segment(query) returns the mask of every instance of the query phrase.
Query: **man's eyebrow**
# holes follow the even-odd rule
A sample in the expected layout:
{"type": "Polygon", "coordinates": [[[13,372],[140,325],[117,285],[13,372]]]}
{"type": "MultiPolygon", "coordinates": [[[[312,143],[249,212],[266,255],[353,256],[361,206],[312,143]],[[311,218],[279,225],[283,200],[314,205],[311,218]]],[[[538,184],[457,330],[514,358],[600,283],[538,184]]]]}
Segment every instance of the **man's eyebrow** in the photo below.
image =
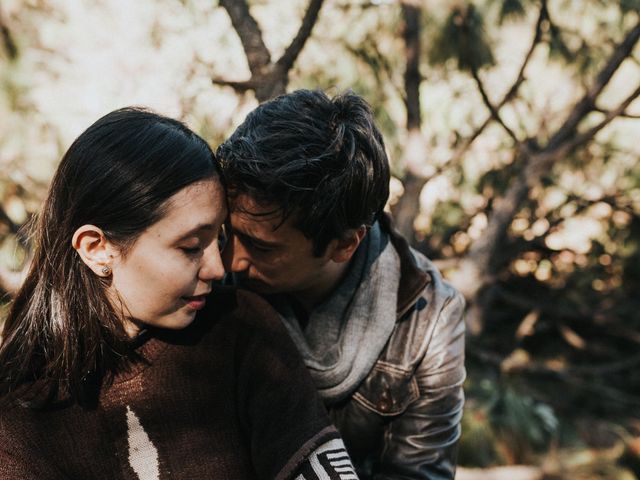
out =
{"type": "Polygon", "coordinates": [[[277,242],[270,242],[250,235],[242,232],[237,231],[232,229],[232,233],[242,239],[248,240],[257,245],[271,248],[275,248],[280,246],[281,244],[277,242]]]}

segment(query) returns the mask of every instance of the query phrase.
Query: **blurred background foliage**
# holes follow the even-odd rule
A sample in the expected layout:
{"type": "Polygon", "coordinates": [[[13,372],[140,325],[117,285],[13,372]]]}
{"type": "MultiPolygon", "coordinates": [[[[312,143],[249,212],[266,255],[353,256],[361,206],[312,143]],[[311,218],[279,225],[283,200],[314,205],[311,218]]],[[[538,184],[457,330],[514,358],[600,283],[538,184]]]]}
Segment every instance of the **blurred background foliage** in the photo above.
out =
{"type": "Polygon", "coordinates": [[[640,0],[218,0],[98,0],[91,2],[60,0],[3,0],[0,4],[0,282],[5,307],[19,282],[31,248],[25,224],[36,214],[58,160],[75,136],[101,115],[126,104],[144,105],[187,122],[215,147],[258,102],[295,88],[321,88],[333,93],[350,88],[370,101],[385,136],[394,174],[390,207],[398,228],[437,264],[468,300],[467,402],[460,453],[460,478],[632,479],[640,476],[640,258],[640,46],[640,0]]]}

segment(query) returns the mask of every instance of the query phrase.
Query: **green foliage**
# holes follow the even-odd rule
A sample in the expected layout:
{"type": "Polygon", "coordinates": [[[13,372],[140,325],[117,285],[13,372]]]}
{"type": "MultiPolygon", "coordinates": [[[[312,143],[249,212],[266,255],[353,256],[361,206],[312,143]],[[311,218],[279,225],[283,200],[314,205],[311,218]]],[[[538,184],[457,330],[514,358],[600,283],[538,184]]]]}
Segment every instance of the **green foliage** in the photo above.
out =
{"type": "Polygon", "coordinates": [[[628,13],[632,12],[631,13],[635,12],[636,13],[640,11],[640,0],[619,0],[619,6],[621,10],[624,14],[628,13]]]}
{"type": "Polygon", "coordinates": [[[464,223],[466,215],[464,211],[458,203],[453,201],[443,202],[438,203],[432,216],[433,226],[431,231],[431,235],[442,235],[447,237],[452,233],[457,230],[460,225],[464,223]]]}
{"type": "Polygon", "coordinates": [[[459,445],[459,449],[458,453],[461,463],[467,466],[482,467],[487,467],[498,462],[504,462],[496,448],[497,439],[493,428],[490,423],[490,419],[485,409],[473,405],[466,408],[462,423],[462,437],[459,445]]]}
{"type": "Polygon", "coordinates": [[[545,447],[552,436],[556,432],[558,425],[558,420],[551,406],[537,401],[530,396],[519,393],[510,387],[506,387],[496,395],[489,409],[490,414],[494,419],[494,426],[505,435],[514,439],[515,444],[530,445],[537,449],[545,447]]]}
{"type": "Polygon", "coordinates": [[[499,16],[499,21],[501,24],[504,20],[513,19],[518,19],[523,17],[526,13],[525,7],[521,0],[502,0],[500,7],[499,16]]]}
{"type": "Polygon", "coordinates": [[[586,44],[586,42],[582,42],[575,54],[576,61],[578,66],[578,70],[581,75],[591,74],[595,73],[596,64],[594,60],[593,52],[593,48],[586,44]]]}
{"type": "Polygon", "coordinates": [[[484,21],[481,13],[473,4],[469,3],[465,6],[455,6],[438,33],[430,49],[429,60],[434,65],[443,64],[452,59],[456,59],[458,69],[465,71],[476,69],[494,64],[494,59],[489,40],[484,29],[484,21]]]}
{"type": "Polygon", "coordinates": [[[531,462],[534,454],[545,449],[558,432],[560,423],[552,407],[548,404],[535,399],[529,394],[510,382],[487,375],[471,366],[471,371],[475,376],[475,380],[469,379],[465,387],[467,393],[473,400],[467,404],[463,426],[463,434],[460,445],[460,458],[464,465],[484,466],[509,460],[519,462],[531,462]]]}
{"type": "MultiPolygon", "coordinates": [[[[28,91],[28,86],[25,79],[21,74],[21,70],[19,64],[14,62],[14,63],[6,65],[0,73],[0,106],[5,103],[7,110],[15,112],[23,112],[28,111],[29,107],[28,102],[26,99],[28,91]]],[[[4,132],[0,132],[0,136],[4,132]]]]}
{"type": "Polygon", "coordinates": [[[549,54],[551,58],[565,61],[566,63],[570,63],[574,61],[576,56],[569,48],[564,38],[564,32],[554,24],[550,24],[548,32],[549,54]]]}
{"type": "Polygon", "coordinates": [[[515,162],[503,166],[503,168],[490,170],[485,173],[478,181],[478,191],[491,198],[495,196],[504,194],[514,177],[519,174],[520,166],[515,162]]]}
{"type": "MultiPolygon", "coordinates": [[[[637,414],[631,402],[640,388],[640,369],[635,365],[605,374],[590,374],[587,367],[631,358],[640,343],[640,179],[637,120],[620,118],[607,127],[587,147],[568,154],[529,188],[493,263],[496,297],[486,296],[483,333],[469,345],[468,352],[481,347],[499,360],[478,362],[470,371],[460,456],[462,464],[482,466],[532,460],[531,455],[548,447],[550,437],[574,446],[579,444],[578,436],[556,434],[580,415],[610,417],[637,414]],[[558,374],[553,368],[539,375],[525,369],[504,375],[498,363],[517,349],[528,352],[530,364],[544,372],[548,364],[560,369],[582,367],[579,375],[558,374]],[[574,216],[592,220],[593,233],[585,234],[582,225],[569,222],[574,216]],[[523,338],[517,331],[533,311],[537,319],[523,338]],[[596,215],[589,206],[606,202],[611,212],[596,215]],[[567,328],[585,344],[567,342],[567,328]],[[564,237],[559,246],[549,241],[556,234],[564,237]]],[[[235,96],[230,88],[211,88],[211,75],[237,80],[249,78],[239,40],[216,0],[178,0],[171,15],[147,0],[129,27],[142,26],[165,51],[160,55],[167,68],[145,72],[144,58],[137,58],[146,33],[140,33],[113,69],[113,77],[98,83],[81,64],[88,51],[75,48],[93,39],[79,36],[78,16],[70,16],[68,24],[46,11],[26,29],[27,16],[10,14],[20,42],[20,61],[11,64],[0,57],[0,120],[0,165],[12,174],[5,185],[24,182],[25,188],[0,197],[6,208],[10,197],[30,198],[24,209],[33,214],[41,197],[30,182],[26,164],[56,161],[47,130],[64,113],[81,116],[89,86],[99,100],[120,91],[131,91],[147,101],[161,83],[159,74],[180,63],[185,70],[172,75],[172,89],[151,108],[184,109],[177,113],[216,146],[254,105],[251,94],[235,96]],[[43,101],[65,96],[54,87],[71,82],[83,104],[41,109],[43,101]],[[174,29],[185,33],[176,44],[165,19],[178,17],[174,29]],[[188,36],[200,28],[198,44],[186,42],[188,36]],[[215,25],[206,25],[208,18],[217,18],[215,25]],[[195,67],[188,58],[202,59],[195,67]]],[[[418,223],[430,256],[456,264],[486,233],[486,219],[524,168],[509,136],[491,118],[468,71],[493,66],[481,75],[489,98],[496,106],[512,86],[530,45],[540,0],[445,0],[436,7],[422,9],[421,111],[430,167],[427,174],[440,187],[422,206],[418,223]],[[478,137],[465,146],[477,129],[478,137]]],[[[397,172],[402,172],[406,121],[403,75],[405,66],[401,9],[398,2],[340,2],[325,2],[312,35],[290,74],[289,88],[323,88],[331,93],[351,87],[371,104],[397,172]]],[[[607,59],[640,8],[640,0],[605,1],[548,0],[550,19],[542,23],[542,36],[512,97],[499,107],[500,118],[521,138],[543,147],[607,59]]],[[[254,0],[248,1],[275,59],[300,20],[290,13],[305,10],[308,0],[254,0]],[[281,6],[282,18],[270,14],[281,6]]],[[[608,110],[616,105],[618,91],[637,84],[638,64],[628,60],[597,105],[608,110]]],[[[0,225],[0,264],[16,267],[26,252],[16,251],[16,237],[0,225]]],[[[112,39],[90,49],[93,69],[112,59],[103,55],[124,36],[114,32],[112,39]]],[[[581,132],[604,117],[597,111],[577,126],[581,132]]],[[[90,8],[105,11],[117,2],[105,0],[90,8]]],[[[109,11],[110,28],[117,32],[119,15],[109,11]]],[[[42,1],[28,8],[38,11],[42,1]]]]}

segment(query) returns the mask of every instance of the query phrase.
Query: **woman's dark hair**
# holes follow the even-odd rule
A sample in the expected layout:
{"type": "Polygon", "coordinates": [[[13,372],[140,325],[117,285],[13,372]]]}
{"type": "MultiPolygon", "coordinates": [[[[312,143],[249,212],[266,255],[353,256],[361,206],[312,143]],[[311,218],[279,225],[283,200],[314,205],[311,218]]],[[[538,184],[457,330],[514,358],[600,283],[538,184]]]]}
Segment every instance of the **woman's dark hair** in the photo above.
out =
{"type": "Polygon", "coordinates": [[[0,347],[0,407],[12,404],[43,405],[55,396],[82,402],[90,385],[124,366],[129,356],[129,343],[120,314],[111,304],[106,292],[110,280],[95,275],[84,263],[72,247],[72,235],[81,226],[89,223],[102,229],[107,239],[119,246],[124,254],[142,232],[162,217],[169,198],[187,185],[218,175],[214,155],[206,142],[178,121],[138,108],[124,108],[108,114],[97,121],[78,137],[63,157],[50,186],[48,194],[35,225],[34,240],[34,255],[29,272],[11,307],[3,329],[3,341],[0,347]]]}
{"type": "Polygon", "coordinates": [[[343,237],[348,230],[371,225],[383,210],[389,194],[390,171],[382,136],[375,124],[371,109],[363,98],[351,92],[347,92],[330,99],[323,91],[297,90],[264,103],[252,111],[226,142],[218,148],[217,154],[230,198],[244,193],[263,205],[272,205],[282,216],[282,221],[293,214],[294,224],[307,238],[312,239],[316,256],[323,254],[330,240],[343,237]]]}

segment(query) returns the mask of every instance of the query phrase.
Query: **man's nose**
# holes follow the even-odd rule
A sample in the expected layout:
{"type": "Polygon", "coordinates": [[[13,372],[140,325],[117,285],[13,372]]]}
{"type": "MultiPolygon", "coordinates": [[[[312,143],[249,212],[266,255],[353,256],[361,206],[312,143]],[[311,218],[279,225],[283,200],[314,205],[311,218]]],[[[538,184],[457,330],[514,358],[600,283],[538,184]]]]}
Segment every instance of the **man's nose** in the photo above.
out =
{"type": "Polygon", "coordinates": [[[245,248],[236,236],[232,234],[230,234],[226,245],[222,253],[222,261],[227,272],[239,273],[247,271],[251,263],[249,256],[245,248]]]}

